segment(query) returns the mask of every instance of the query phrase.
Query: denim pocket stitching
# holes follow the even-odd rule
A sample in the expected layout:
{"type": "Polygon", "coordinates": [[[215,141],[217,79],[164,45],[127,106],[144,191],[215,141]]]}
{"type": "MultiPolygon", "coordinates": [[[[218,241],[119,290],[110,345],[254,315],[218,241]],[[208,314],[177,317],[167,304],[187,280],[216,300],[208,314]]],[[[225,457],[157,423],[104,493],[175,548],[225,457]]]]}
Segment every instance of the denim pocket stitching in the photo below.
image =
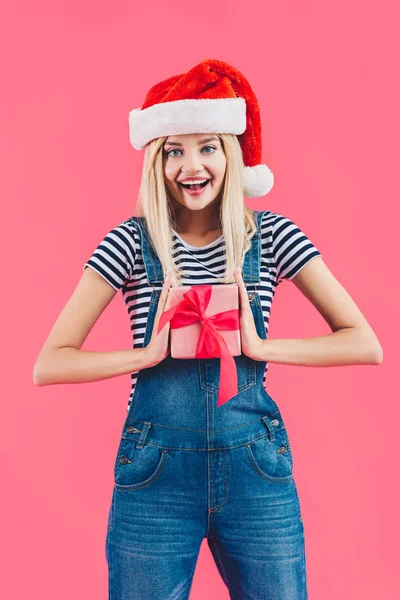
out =
{"type": "Polygon", "coordinates": [[[153,474],[144,481],[133,484],[129,484],[125,485],[116,483],[116,477],[114,483],[115,488],[123,490],[132,490],[137,489],[148,486],[156,480],[161,474],[165,466],[168,453],[165,449],[162,453],[158,463],[153,474]]]}
{"type": "MultiPolygon", "coordinates": [[[[251,466],[260,477],[275,483],[285,483],[291,481],[293,478],[293,473],[290,473],[290,475],[280,477],[274,476],[269,475],[262,470],[259,466],[251,449],[250,443],[246,443],[245,445],[247,453],[251,466]]],[[[267,437],[269,442],[275,447],[275,443],[269,440],[268,436],[263,436],[263,438],[267,437]]]]}
{"type": "MultiPolygon", "coordinates": [[[[238,383],[238,395],[244,391],[256,385],[257,381],[256,374],[256,361],[246,355],[242,354],[245,359],[245,363],[246,381],[243,383],[238,383]]],[[[198,358],[198,367],[200,387],[203,390],[215,394],[219,393],[220,382],[213,384],[207,381],[207,374],[205,366],[201,361],[203,360],[198,358]]]]}

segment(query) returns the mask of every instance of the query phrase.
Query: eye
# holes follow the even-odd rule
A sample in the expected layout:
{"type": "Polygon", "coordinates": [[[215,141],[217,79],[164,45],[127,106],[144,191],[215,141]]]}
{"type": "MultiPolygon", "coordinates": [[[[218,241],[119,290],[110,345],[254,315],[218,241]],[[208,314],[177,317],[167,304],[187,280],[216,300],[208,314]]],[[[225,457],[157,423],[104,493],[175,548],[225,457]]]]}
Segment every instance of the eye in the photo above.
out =
{"type": "Polygon", "coordinates": [[[167,152],[166,151],[167,156],[173,155],[172,154],[172,152],[181,152],[181,151],[177,149],[173,149],[171,150],[167,152]]]}
{"type": "Polygon", "coordinates": [[[210,148],[215,150],[217,149],[213,146],[207,146],[203,147],[203,150],[207,148],[210,148]]]}
{"type": "MultiPolygon", "coordinates": [[[[176,155],[172,155],[173,152],[182,152],[181,150],[177,149],[171,149],[171,150],[166,152],[166,155],[169,156],[178,156],[176,155]]],[[[203,150],[208,149],[206,148],[217,151],[216,147],[209,145],[211,146],[205,146],[201,149],[203,150]]],[[[207,154],[211,154],[213,152],[204,152],[207,154]]]]}

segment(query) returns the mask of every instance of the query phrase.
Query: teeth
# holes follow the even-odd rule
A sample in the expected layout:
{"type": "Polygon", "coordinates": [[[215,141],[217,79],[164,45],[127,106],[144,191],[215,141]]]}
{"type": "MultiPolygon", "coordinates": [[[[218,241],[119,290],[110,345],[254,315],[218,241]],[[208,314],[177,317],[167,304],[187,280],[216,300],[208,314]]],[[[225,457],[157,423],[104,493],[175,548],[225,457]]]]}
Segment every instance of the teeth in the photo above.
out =
{"type": "Polygon", "coordinates": [[[183,182],[179,182],[185,185],[192,185],[204,183],[204,182],[209,180],[205,179],[203,180],[196,180],[183,182]]]}

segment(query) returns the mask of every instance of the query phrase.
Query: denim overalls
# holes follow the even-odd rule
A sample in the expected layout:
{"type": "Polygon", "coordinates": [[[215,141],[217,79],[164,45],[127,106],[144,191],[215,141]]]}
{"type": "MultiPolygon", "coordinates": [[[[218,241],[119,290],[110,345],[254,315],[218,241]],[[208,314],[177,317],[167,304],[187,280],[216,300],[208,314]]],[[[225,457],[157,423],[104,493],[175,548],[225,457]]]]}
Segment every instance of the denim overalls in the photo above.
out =
{"type": "MultiPolygon", "coordinates": [[[[307,600],[306,565],[303,525],[298,494],[292,472],[293,459],[286,429],[278,406],[264,388],[263,379],[266,363],[242,355],[235,357],[238,377],[238,394],[216,409],[219,378],[219,359],[174,359],[169,355],[156,366],[139,371],[134,393],[123,428],[114,467],[114,486],[107,527],[106,552],[109,574],[109,600],[188,600],[201,544],[205,537],[220,574],[233,600],[307,600]]],[[[258,229],[246,254],[242,270],[258,335],[265,340],[266,335],[259,295],[256,290],[259,280],[261,248],[261,211],[256,211],[258,229]]],[[[153,287],[143,347],[149,343],[164,279],[161,264],[151,244],[143,218],[131,217],[140,225],[143,257],[148,280],[153,287]]]]}

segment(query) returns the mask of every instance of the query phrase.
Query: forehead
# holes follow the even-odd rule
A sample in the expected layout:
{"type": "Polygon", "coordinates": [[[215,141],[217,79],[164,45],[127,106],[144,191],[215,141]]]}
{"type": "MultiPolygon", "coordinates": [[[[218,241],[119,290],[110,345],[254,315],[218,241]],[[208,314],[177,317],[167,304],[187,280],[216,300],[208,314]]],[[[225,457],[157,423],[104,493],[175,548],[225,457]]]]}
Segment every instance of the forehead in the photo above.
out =
{"type": "Polygon", "coordinates": [[[206,134],[200,133],[202,134],[190,134],[172,135],[168,137],[164,144],[165,145],[173,145],[180,146],[193,144],[194,145],[198,144],[198,145],[212,141],[215,142],[219,142],[219,139],[217,135],[212,133],[206,134]]]}

